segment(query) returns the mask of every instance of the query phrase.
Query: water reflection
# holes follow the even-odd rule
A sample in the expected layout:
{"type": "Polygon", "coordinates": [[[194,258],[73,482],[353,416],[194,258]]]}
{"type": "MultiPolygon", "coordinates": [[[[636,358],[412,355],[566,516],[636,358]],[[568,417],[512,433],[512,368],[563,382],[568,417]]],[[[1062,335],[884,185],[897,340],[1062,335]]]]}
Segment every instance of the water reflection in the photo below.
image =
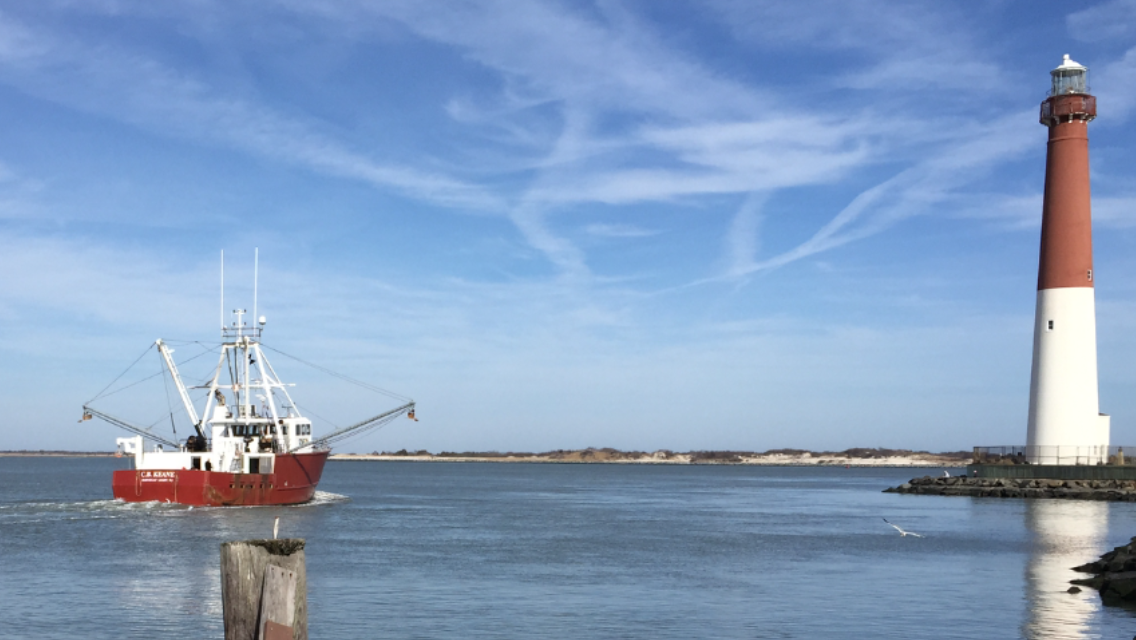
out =
{"type": "Polygon", "coordinates": [[[1069,580],[1082,576],[1070,568],[1097,559],[1105,543],[1108,527],[1108,503],[1073,500],[1026,500],[1026,524],[1032,538],[1032,547],[1025,574],[1028,604],[1028,617],[1022,631],[1025,638],[1068,639],[1097,637],[1088,627],[1100,608],[1100,600],[1095,590],[1087,589],[1078,594],[1068,594],[1069,580]]]}

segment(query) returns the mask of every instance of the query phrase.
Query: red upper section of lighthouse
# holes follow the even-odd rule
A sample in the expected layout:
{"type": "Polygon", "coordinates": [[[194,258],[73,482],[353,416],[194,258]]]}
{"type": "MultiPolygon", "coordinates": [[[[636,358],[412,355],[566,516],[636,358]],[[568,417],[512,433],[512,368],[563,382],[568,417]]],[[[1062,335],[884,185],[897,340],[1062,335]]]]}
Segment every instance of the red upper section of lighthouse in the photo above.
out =
{"type": "Polygon", "coordinates": [[[1038,286],[1039,290],[1072,287],[1093,287],[1093,275],[1090,190],[1087,123],[1096,116],[1096,98],[1086,93],[1068,93],[1052,96],[1041,104],[1041,123],[1049,127],[1038,286]]]}

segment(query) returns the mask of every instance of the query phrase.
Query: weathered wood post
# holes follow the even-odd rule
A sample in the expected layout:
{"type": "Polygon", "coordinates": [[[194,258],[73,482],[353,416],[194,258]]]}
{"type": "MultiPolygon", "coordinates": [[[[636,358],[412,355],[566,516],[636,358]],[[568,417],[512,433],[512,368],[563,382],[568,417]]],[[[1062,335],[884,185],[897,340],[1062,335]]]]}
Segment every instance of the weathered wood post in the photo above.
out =
{"type": "Polygon", "coordinates": [[[306,571],[303,539],[274,539],[227,542],[221,545],[221,574],[225,640],[307,640],[306,571]]]}

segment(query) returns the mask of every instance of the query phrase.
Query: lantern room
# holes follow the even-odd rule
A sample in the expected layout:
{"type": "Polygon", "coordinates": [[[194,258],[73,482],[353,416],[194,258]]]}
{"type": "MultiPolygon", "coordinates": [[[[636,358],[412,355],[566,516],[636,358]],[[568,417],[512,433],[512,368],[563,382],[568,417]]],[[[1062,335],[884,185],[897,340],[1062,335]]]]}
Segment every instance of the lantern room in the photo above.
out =
{"type": "Polygon", "coordinates": [[[1052,90],[1050,95],[1054,97],[1071,94],[1088,94],[1087,79],[1087,68],[1070,59],[1069,55],[1065,54],[1062,64],[1051,71],[1052,83],[1052,90]]]}

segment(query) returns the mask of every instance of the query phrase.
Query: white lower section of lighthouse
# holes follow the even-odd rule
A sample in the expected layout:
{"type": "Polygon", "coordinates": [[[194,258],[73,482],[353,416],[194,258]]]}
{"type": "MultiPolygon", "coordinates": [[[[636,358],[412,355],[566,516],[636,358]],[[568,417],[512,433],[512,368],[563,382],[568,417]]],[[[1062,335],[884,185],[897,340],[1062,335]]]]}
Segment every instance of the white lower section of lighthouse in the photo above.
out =
{"type": "Polygon", "coordinates": [[[1109,416],[1099,414],[1094,289],[1089,287],[1065,287],[1038,291],[1036,312],[1027,442],[1027,458],[1033,464],[1099,464],[1107,461],[1109,441],[1109,416]]]}

